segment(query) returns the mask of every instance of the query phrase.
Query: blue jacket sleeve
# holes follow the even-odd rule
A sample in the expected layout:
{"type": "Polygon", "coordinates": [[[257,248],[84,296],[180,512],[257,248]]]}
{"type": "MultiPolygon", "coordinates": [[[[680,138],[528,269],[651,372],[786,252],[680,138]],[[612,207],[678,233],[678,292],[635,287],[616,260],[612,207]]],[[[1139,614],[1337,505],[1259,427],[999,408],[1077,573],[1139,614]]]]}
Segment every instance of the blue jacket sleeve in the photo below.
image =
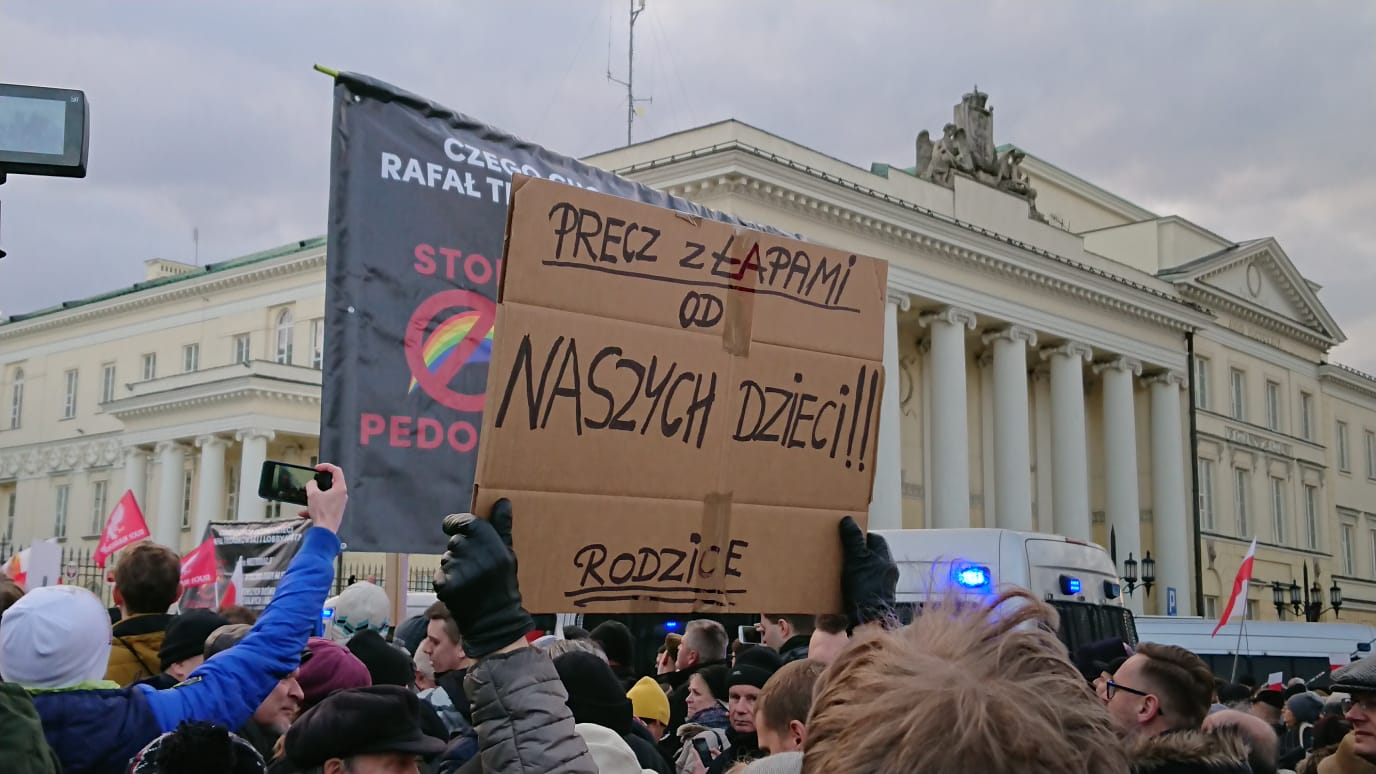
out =
{"type": "Polygon", "coordinates": [[[183,721],[208,721],[232,730],[243,725],[280,680],[298,667],[301,654],[318,621],[333,578],[333,562],[341,546],[337,536],[325,528],[312,527],[305,533],[300,549],[282,578],[275,596],[246,637],[238,644],[214,656],[191,674],[187,681],[171,689],[157,690],[140,684],[163,732],[173,731],[183,721]]]}

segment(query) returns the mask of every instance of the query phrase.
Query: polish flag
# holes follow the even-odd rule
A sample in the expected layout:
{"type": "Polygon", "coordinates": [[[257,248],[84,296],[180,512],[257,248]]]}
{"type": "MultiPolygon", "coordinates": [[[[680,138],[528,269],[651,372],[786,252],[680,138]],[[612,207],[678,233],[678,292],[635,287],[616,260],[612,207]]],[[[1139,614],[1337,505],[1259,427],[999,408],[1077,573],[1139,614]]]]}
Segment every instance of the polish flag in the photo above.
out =
{"type": "Polygon", "coordinates": [[[108,557],[117,551],[135,542],[149,538],[150,532],[132,491],[126,491],[107,518],[104,530],[94,554],[93,559],[98,567],[104,568],[108,557]]]}
{"type": "Polygon", "coordinates": [[[203,543],[184,557],[181,564],[181,584],[183,588],[193,588],[213,583],[217,580],[218,574],[213,537],[208,536],[203,543]]]}
{"type": "Polygon", "coordinates": [[[1351,660],[1350,655],[1342,654],[1330,654],[1329,659],[1329,666],[1330,672],[1335,671],[1350,664],[1351,660]]]}
{"type": "Polygon", "coordinates": [[[27,589],[28,558],[30,553],[30,548],[26,548],[21,551],[13,555],[6,564],[4,571],[15,583],[27,589]]]}
{"type": "Polygon", "coordinates": [[[1268,675],[1267,684],[1265,690],[1272,691],[1284,691],[1284,680],[1282,672],[1273,672],[1268,675]]]}
{"type": "Polygon", "coordinates": [[[243,557],[240,557],[236,564],[235,569],[227,586],[220,600],[219,605],[220,609],[238,604],[237,599],[238,590],[244,587],[243,557]]]}
{"type": "Polygon", "coordinates": [[[1217,624],[1210,637],[1216,636],[1225,624],[1232,618],[1239,599],[1243,602],[1238,613],[1245,619],[1247,604],[1247,592],[1249,583],[1253,575],[1253,568],[1256,545],[1255,537],[1240,566],[1234,581],[1232,593],[1217,624]]]}

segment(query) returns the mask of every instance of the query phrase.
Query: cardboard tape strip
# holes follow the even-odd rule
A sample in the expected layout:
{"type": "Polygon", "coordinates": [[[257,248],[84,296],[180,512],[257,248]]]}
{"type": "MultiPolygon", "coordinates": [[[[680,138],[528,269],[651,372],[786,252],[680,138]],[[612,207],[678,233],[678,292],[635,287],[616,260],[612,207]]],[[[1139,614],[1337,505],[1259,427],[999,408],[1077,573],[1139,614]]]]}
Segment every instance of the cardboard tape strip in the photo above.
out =
{"type": "Polygon", "coordinates": [[[712,577],[703,579],[706,585],[714,590],[714,594],[722,603],[721,607],[707,605],[695,606],[703,610],[725,613],[730,612],[730,602],[726,593],[727,578],[725,565],[727,548],[731,532],[732,509],[733,493],[711,493],[704,498],[701,531],[703,541],[700,547],[703,553],[699,558],[699,568],[704,560],[709,547],[718,546],[721,550],[716,557],[716,564],[712,577]]]}
{"type": "Polygon", "coordinates": [[[752,248],[758,249],[757,233],[749,229],[737,227],[733,231],[731,247],[727,254],[733,259],[732,274],[740,273],[740,279],[732,279],[734,287],[726,292],[723,326],[723,347],[733,356],[748,357],[751,342],[758,273],[752,270],[746,271],[742,269],[752,248]]]}

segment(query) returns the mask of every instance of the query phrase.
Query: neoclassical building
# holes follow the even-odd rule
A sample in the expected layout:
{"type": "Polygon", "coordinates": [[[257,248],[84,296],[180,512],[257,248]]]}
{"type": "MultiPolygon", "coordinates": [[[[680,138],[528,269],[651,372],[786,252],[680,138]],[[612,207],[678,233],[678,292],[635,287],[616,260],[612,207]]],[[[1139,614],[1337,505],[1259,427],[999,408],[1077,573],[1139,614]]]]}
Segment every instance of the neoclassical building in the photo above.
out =
{"type": "MultiPolygon", "coordinates": [[[[720,210],[890,261],[883,413],[870,524],[878,528],[994,527],[1051,532],[1113,545],[1120,562],[1152,555],[1156,569],[1152,595],[1139,588],[1128,602],[1139,612],[1166,613],[1169,595],[1177,615],[1215,615],[1249,542],[1259,539],[1252,617],[1275,619],[1268,583],[1309,580],[1344,590],[1343,617],[1376,619],[1376,378],[1327,361],[1343,334],[1289,256],[1268,236],[1236,242],[1173,215],[1153,213],[1014,146],[996,147],[986,96],[965,95],[938,140],[922,132],[912,161],[861,168],[732,120],[594,155],[589,162],[720,210]]],[[[20,545],[40,536],[90,540],[117,493],[132,487],[146,505],[157,537],[185,549],[211,518],[259,518],[265,507],[251,492],[264,457],[307,463],[317,454],[324,277],[324,241],[311,240],[207,268],[150,260],[148,282],[12,319],[0,326],[0,504],[5,533],[20,545]]]]}

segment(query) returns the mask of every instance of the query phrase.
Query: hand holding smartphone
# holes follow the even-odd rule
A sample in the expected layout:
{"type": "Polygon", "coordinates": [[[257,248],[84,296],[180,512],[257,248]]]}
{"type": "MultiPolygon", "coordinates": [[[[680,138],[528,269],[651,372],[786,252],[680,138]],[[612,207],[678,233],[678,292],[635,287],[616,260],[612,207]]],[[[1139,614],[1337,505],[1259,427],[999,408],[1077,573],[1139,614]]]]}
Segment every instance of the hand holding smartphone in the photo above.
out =
{"type": "Polygon", "coordinates": [[[328,490],[333,486],[333,475],[325,471],[317,471],[313,468],[269,460],[264,462],[261,470],[258,494],[264,499],[303,506],[307,506],[306,484],[313,479],[322,492],[328,490]]]}

